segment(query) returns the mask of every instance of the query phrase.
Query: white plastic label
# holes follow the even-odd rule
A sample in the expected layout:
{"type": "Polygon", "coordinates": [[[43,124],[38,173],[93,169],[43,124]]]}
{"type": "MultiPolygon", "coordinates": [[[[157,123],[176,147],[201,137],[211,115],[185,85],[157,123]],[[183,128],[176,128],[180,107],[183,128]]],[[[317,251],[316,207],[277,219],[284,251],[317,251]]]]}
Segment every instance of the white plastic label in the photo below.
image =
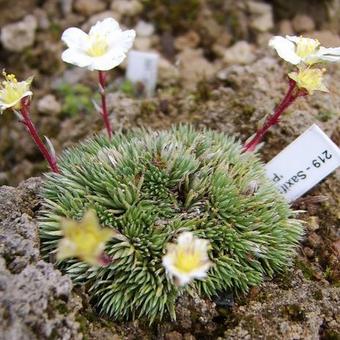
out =
{"type": "Polygon", "coordinates": [[[143,84],[146,96],[152,96],[155,90],[157,82],[158,65],[159,55],[155,53],[148,52],[144,52],[132,50],[128,55],[128,62],[126,78],[133,83],[137,83],[139,82],[143,84]]]}
{"type": "Polygon", "coordinates": [[[313,124],[310,128],[289,145],[275,157],[265,166],[268,177],[273,181],[279,190],[286,198],[290,202],[294,201],[305,193],[333,171],[340,165],[340,150],[336,145],[317,125],[313,124]]]}

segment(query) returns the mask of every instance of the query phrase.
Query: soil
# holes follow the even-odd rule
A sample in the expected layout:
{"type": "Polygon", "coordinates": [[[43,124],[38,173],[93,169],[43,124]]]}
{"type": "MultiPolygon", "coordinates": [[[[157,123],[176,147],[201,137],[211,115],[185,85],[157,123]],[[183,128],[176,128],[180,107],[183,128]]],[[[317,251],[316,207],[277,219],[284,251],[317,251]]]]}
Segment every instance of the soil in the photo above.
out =
{"type": "MultiPolygon", "coordinates": [[[[143,126],[154,129],[164,129],[174,124],[189,123],[198,128],[208,127],[237,137],[244,141],[255,132],[258,122],[275,107],[286,91],[288,66],[266,47],[268,39],[273,33],[283,34],[282,21],[296,14],[307,14],[315,24],[311,32],[301,32],[295,20],[287,21],[292,33],[310,35],[323,33],[324,44],[335,44],[339,39],[339,25],[334,18],[339,10],[335,2],[322,1],[311,4],[307,1],[301,1],[295,14],[290,1],[269,1],[269,10],[275,18],[273,27],[261,32],[253,27],[251,21],[268,12],[268,3],[255,2],[262,5],[257,14],[251,11],[250,1],[187,1],[185,6],[178,5],[171,15],[165,10],[171,1],[137,1],[143,9],[128,15],[120,14],[110,1],[98,0],[100,10],[83,9],[78,3],[67,13],[67,2],[23,0],[19,4],[0,0],[0,27],[20,21],[28,14],[34,15],[38,23],[34,43],[19,53],[2,48],[0,52],[1,67],[16,74],[20,80],[35,73],[32,117],[42,135],[48,135],[59,154],[65,148],[101,130],[101,120],[94,111],[89,97],[96,97],[96,74],[63,64],[59,57],[63,47],[60,41],[60,33],[67,27],[84,25],[103,12],[112,10],[128,28],[136,25],[141,19],[153,23],[155,32],[148,38],[151,48],[162,54],[162,66],[159,72],[159,83],[154,98],[145,98],[124,81],[124,65],[110,74],[108,94],[112,123],[115,131],[143,126]],[[251,52],[249,59],[241,63],[237,60],[225,63],[224,54],[238,40],[247,40],[251,52]],[[38,109],[39,100],[52,93],[62,108],[48,113],[38,109]],[[203,67],[207,72],[197,73],[203,67]]],[[[47,167],[28,135],[10,112],[5,112],[0,118],[0,220],[0,331],[4,339],[192,339],[336,339],[340,337],[340,307],[339,268],[340,246],[339,224],[340,216],[340,170],[329,176],[306,195],[294,203],[294,208],[302,211],[298,217],[305,221],[306,233],[292,268],[271,280],[267,280],[259,287],[255,287],[245,296],[222,295],[213,301],[203,300],[198,297],[183,296],[177,304],[177,320],[174,324],[168,320],[150,326],[143,320],[118,323],[98,316],[89,303],[85,289],[73,286],[69,279],[40,258],[36,219],[40,208],[39,189],[47,167]]],[[[317,123],[339,146],[340,142],[340,88],[340,66],[332,65],[328,68],[326,82],[331,94],[318,93],[298,100],[287,112],[280,123],[269,132],[259,153],[266,163],[312,124],[317,123]]]]}

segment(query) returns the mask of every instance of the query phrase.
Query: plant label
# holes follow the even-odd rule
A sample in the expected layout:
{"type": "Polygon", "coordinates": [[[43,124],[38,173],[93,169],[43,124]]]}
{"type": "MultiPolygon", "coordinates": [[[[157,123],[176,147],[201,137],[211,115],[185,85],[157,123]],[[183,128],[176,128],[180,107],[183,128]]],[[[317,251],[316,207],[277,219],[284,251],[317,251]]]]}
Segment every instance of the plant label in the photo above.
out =
{"type": "Polygon", "coordinates": [[[313,125],[275,157],[265,166],[268,177],[272,180],[278,189],[285,197],[290,202],[294,201],[308,191],[337,168],[340,164],[340,150],[334,142],[315,124],[313,125]]]}
{"type": "Polygon", "coordinates": [[[128,53],[128,63],[126,76],[132,83],[136,85],[141,84],[143,87],[143,93],[147,96],[152,96],[155,90],[157,81],[158,65],[159,56],[157,53],[145,52],[137,51],[133,50],[128,53]]]}

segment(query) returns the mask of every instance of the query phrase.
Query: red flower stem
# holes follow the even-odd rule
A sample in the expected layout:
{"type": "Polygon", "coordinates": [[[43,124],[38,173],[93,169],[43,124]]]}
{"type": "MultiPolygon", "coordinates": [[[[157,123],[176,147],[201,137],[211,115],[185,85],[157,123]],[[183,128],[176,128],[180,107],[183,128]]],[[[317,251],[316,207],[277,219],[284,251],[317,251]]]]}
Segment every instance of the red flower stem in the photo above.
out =
{"type": "Polygon", "coordinates": [[[35,143],[46,160],[49,164],[50,167],[53,172],[58,173],[59,173],[59,171],[55,157],[50,154],[50,153],[39,136],[36,128],[31,120],[29,110],[29,101],[27,98],[23,98],[21,102],[21,107],[20,111],[23,119],[22,122],[27,128],[28,131],[35,143]]]}
{"type": "Polygon", "coordinates": [[[112,129],[109,118],[109,114],[108,114],[106,98],[105,92],[106,80],[106,75],[104,71],[99,71],[99,78],[100,90],[101,100],[102,110],[101,114],[110,140],[112,136],[112,129]]]}
{"type": "Polygon", "coordinates": [[[296,81],[289,79],[289,88],[285,96],[279,105],[278,105],[273,114],[268,117],[261,128],[259,128],[254,137],[248,142],[243,146],[243,151],[254,151],[256,147],[262,140],[264,136],[271,127],[278,124],[280,117],[287,108],[300,96],[308,95],[305,90],[301,90],[296,87],[296,81]]]}

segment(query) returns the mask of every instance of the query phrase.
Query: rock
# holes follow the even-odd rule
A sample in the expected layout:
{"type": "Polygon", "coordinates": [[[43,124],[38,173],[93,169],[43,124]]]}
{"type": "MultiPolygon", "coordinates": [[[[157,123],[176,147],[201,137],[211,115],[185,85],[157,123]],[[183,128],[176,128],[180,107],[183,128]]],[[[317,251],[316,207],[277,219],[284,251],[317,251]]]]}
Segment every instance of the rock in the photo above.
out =
{"type": "Polygon", "coordinates": [[[136,50],[143,51],[147,51],[151,49],[152,41],[150,37],[136,37],[134,43],[134,47],[136,50]]]}
{"type": "Polygon", "coordinates": [[[0,318],[0,333],[2,339],[20,339],[24,340],[53,338],[58,339],[81,339],[81,335],[78,331],[79,325],[75,320],[75,315],[68,308],[68,301],[71,297],[72,284],[70,278],[62,275],[59,271],[54,269],[53,265],[40,260],[39,247],[38,226],[36,221],[31,218],[38,205],[38,192],[41,186],[41,178],[32,178],[20,184],[18,188],[6,187],[0,187],[0,318]],[[69,311],[67,313],[58,311],[61,309],[69,311]]]}
{"type": "Polygon", "coordinates": [[[303,252],[307,257],[312,258],[314,255],[314,250],[309,247],[304,247],[303,250],[303,252]]]}
{"type": "Polygon", "coordinates": [[[315,25],[314,21],[310,16],[302,14],[298,14],[293,18],[292,23],[293,29],[294,29],[296,33],[310,32],[314,30],[315,29],[315,25]]]}
{"type": "Polygon", "coordinates": [[[300,270],[289,273],[295,279],[291,279],[290,287],[288,288],[283,285],[279,287],[274,283],[270,282],[263,285],[259,296],[255,299],[248,301],[246,306],[240,305],[233,308],[233,326],[227,329],[221,339],[235,340],[242,339],[285,339],[289,340],[298,339],[318,339],[323,338],[322,334],[336,334],[340,331],[337,319],[339,313],[340,293],[340,289],[336,287],[323,286],[322,284],[309,281],[304,279],[300,270]]]}
{"type": "Polygon", "coordinates": [[[8,182],[8,174],[5,172],[0,172],[0,186],[2,185],[6,185],[8,182]]]}
{"type": "Polygon", "coordinates": [[[85,68],[81,68],[77,67],[78,68],[73,68],[67,69],[61,77],[56,78],[52,81],[51,86],[52,89],[56,89],[61,85],[65,83],[72,85],[83,82],[88,76],[89,78],[89,73],[85,68]]]}
{"type": "Polygon", "coordinates": [[[123,16],[135,16],[140,13],[143,9],[143,6],[140,1],[136,0],[113,0],[111,4],[111,9],[117,12],[123,16]]]}
{"type": "Polygon", "coordinates": [[[184,335],[184,339],[182,340],[196,340],[195,336],[193,336],[193,335],[189,333],[185,333],[184,335]]]}
{"type": "Polygon", "coordinates": [[[110,10],[102,12],[101,12],[94,15],[89,18],[89,20],[84,23],[81,28],[85,31],[88,32],[92,26],[96,24],[99,21],[101,21],[105,19],[106,18],[113,18],[118,21],[120,21],[121,17],[122,16],[118,13],[110,10]]]}
{"type": "Polygon", "coordinates": [[[260,15],[268,14],[272,12],[272,6],[269,4],[263,2],[253,1],[248,1],[247,3],[247,7],[248,9],[251,14],[260,15]]]}
{"type": "Polygon", "coordinates": [[[179,50],[183,50],[187,48],[196,48],[198,45],[200,41],[200,36],[194,31],[190,31],[185,34],[176,38],[174,44],[176,49],[179,50]]]}
{"type": "Polygon", "coordinates": [[[186,49],[178,55],[179,71],[180,76],[183,81],[185,87],[189,89],[194,89],[199,81],[204,79],[208,79],[212,77],[215,73],[215,69],[214,65],[209,62],[203,55],[203,51],[200,49],[186,49]]]}
{"type": "Polygon", "coordinates": [[[71,14],[73,5],[73,0],[59,0],[60,4],[61,10],[64,16],[71,14]]]}
{"type": "Polygon", "coordinates": [[[177,68],[170,62],[166,59],[164,57],[160,56],[159,60],[158,71],[158,80],[160,84],[167,86],[175,84],[178,80],[179,78],[179,73],[178,68],[177,68]]]}
{"type": "Polygon", "coordinates": [[[50,21],[47,14],[43,9],[37,8],[36,8],[33,13],[37,21],[37,28],[43,30],[47,30],[50,26],[50,21]]]}
{"type": "Polygon", "coordinates": [[[281,20],[279,23],[279,34],[283,36],[288,35],[294,35],[294,31],[290,20],[281,20]]]}
{"type": "MultiPolygon", "coordinates": [[[[41,178],[32,178],[22,183],[16,188],[4,186],[0,188],[0,222],[2,222],[6,219],[10,219],[23,214],[32,215],[32,210],[38,203],[38,198],[37,196],[41,186],[42,182],[41,178]]],[[[33,238],[28,235],[32,234],[29,227],[28,234],[22,232],[22,227],[13,226],[11,231],[17,232],[16,229],[19,228],[23,236],[24,234],[26,238],[33,238]]]]}
{"type": "Polygon", "coordinates": [[[62,301],[71,294],[72,284],[69,278],[61,275],[59,271],[53,269],[53,266],[43,261],[39,261],[36,265],[29,265],[18,274],[12,274],[6,268],[6,262],[1,257],[0,262],[0,317],[0,328],[2,336],[6,339],[20,339],[24,340],[35,339],[46,339],[52,336],[56,339],[81,339],[81,335],[78,332],[79,324],[71,317],[61,314],[56,307],[67,305],[62,301]]]}
{"type": "Polygon", "coordinates": [[[225,47],[218,44],[214,44],[212,47],[212,51],[220,58],[223,58],[225,53],[226,49],[225,47]]]}
{"type": "Polygon", "coordinates": [[[217,315],[216,307],[215,303],[209,300],[201,298],[196,294],[192,294],[194,295],[190,297],[186,295],[181,297],[176,305],[177,323],[181,328],[187,331],[194,328],[195,332],[205,334],[208,338],[216,329],[216,324],[211,322],[217,315]],[[199,315],[196,319],[195,315],[199,310],[199,315]]]}
{"type": "Polygon", "coordinates": [[[106,3],[102,0],[75,0],[74,7],[75,11],[82,15],[87,16],[89,16],[104,10],[106,9],[106,3]]]}
{"type": "Polygon", "coordinates": [[[250,25],[252,28],[260,32],[266,32],[274,28],[273,15],[272,6],[269,4],[254,1],[250,1],[246,4],[248,5],[248,9],[251,14],[252,19],[250,25]]]}
{"type": "Polygon", "coordinates": [[[264,33],[259,33],[256,37],[256,42],[258,47],[268,48],[268,44],[270,40],[273,36],[271,33],[267,32],[262,32],[264,33]]]}
{"type": "Polygon", "coordinates": [[[142,20],[139,20],[135,28],[136,34],[138,38],[138,36],[143,37],[148,37],[152,36],[155,30],[154,24],[146,22],[142,20]]]}
{"type": "Polygon", "coordinates": [[[39,112],[46,114],[56,115],[60,113],[61,111],[61,105],[57,100],[55,96],[51,94],[47,95],[46,95],[38,101],[37,106],[39,112]]]}
{"type": "Polygon", "coordinates": [[[309,33],[308,37],[313,38],[319,40],[319,41],[322,46],[329,47],[339,47],[340,45],[340,39],[339,35],[327,30],[322,30],[324,31],[314,31],[316,32],[309,33]]]}
{"type": "Polygon", "coordinates": [[[0,0],[0,27],[2,27],[9,23],[12,23],[21,19],[26,15],[32,12],[32,11],[36,6],[37,8],[37,1],[35,0],[20,0],[20,4],[16,1],[0,0]]]}
{"type": "Polygon", "coordinates": [[[313,232],[319,229],[320,227],[319,220],[318,216],[310,216],[307,221],[306,226],[309,231],[313,231],[313,232]]]}
{"type": "Polygon", "coordinates": [[[37,22],[36,18],[32,15],[28,15],[21,21],[4,26],[1,31],[1,35],[0,39],[5,49],[14,52],[20,52],[24,50],[24,49],[33,45],[35,40],[35,34],[37,26],[37,22]]]}
{"type": "Polygon", "coordinates": [[[316,248],[322,244],[322,239],[317,233],[313,232],[308,236],[308,241],[312,248],[316,248]]]}
{"type": "Polygon", "coordinates": [[[256,58],[255,53],[254,55],[253,49],[254,49],[252,45],[245,41],[239,41],[231,47],[225,50],[223,61],[227,64],[248,64],[253,62],[256,58]]]}
{"type": "Polygon", "coordinates": [[[253,19],[250,26],[254,29],[260,32],[266,32],[272,30],[274,27],[273,16],[271,12],[270,14],[266,14],[262,15],[257,18],[253,19]]]}
{"type": "Polygon", "coordinates": [[[336,240],[338,241],[333,242],[333,245],[332,245],[336,255],[339,257],[340,257],[340,239],[336,240]]]}
{"type": "Polygon", "coordinates": [[[173,332],[170,332],[166,334],[165,335],[165,340],[182,340],[183,338],[181,334],[182,333],[180,333],[176,331],[171,331],[173,332]]]}
{"type": "Polygon", "coordinates": [[[231,34],[229,32],[225,31],[219,36],[216,42],[216,44],[226,47],[229,46],[233,38],[231,34]]]}

